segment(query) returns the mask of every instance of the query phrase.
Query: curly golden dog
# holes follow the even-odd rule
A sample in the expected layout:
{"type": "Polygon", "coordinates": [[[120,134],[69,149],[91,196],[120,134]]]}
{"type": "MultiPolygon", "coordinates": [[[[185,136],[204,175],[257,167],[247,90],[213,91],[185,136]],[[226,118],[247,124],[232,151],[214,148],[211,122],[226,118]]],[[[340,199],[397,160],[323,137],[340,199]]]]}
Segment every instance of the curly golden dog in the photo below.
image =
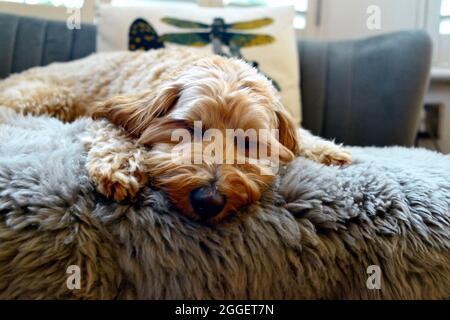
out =
{"type": "MultiPolygon", "coordinates": [[[[262,192],[273,182],[276,172],[259,154],[250,153],[248,140],[243,149],[238,147],[234,136],[224,135],[226,147],[244,155],[246,162],[228,161],[228,151],[220,163],[212,156],[203,156],[200,161],[186,162],[186,153],[173,154],[180,141],[173,141],[173,133],[181,129],[192,132],[195,122],[200,122],[203,130],[214,129],[220,132],[228,130],[271,130],[277,134],[256,138],[265,146],[276,147],[278,159],[283,166],[299,155],[327,165],[351,163],[351,154],[339,145],[313,136],[303,129],[297,129],[281,102],[272,83],[255,69],[241,60],[212,55],[196,49],[157,49],[147,52],[124,52],[95,54],[81,60],[35,68],[10,77],[0,83],[0,104],[26,114],[53,116],[63,121],[71,121],[81,116],[91,116],[95,119],[105,118],[94,123],[86,140],[88,151],[86,167],[99,192],[117,201],[134,197],[142,187],[149,184],[164,191],[182,213],[194,219],[217,223],[240,208],[258,201],[262,192]]],[[[193,147],[192,156],[211,147],[212,139],[199,141],[195,139],[183,143],[193,147]]]]}

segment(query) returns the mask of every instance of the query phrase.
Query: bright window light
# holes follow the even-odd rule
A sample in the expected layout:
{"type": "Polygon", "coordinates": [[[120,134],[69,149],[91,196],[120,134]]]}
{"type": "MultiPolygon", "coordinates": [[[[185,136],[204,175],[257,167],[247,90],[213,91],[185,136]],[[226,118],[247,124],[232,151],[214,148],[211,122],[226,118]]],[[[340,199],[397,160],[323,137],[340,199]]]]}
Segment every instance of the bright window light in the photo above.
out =
{"type": "Polygon", "coordinates": [[[450,35],[450,0],[441,0],[441,8],[440,12],[441,18],[439,29],[439,33],[442,35],[450,35]]]}
{"type": "Polygon", "coordinates": [[[441,20],[440,24],[440,28],[439,30],[440,34],[445,35],[450,35],[450,17],[448,18],[444,18],[446,19],[441,20]]]}
{"type": "Polygon", "coordinates": [[[450,16],[450,0],[442,0],[441,4],[441,8],[440,15],[443,16],[450,16]]]}
{"type": "Polygon", "coordinates": [[[59,6],[63,6],[73,8],[80,8],[84,5],[84,0],[0,0],[1,1],[19,3],[27,4],[32,5],[37,5],[37,4],[54,6],[58,7],[59,6]]]}
{"type": "Polygon", "coordinates": [[[297,13],[294,19],[294,27],[297,29],[305,29],[306,25],[306,12],[308,9],[308,0],[224,0],[225,5],[246,6],[244,7],[259,6],[294,6],[296,13],[297,13]]]}
{"type": "Polygon", "coordinates": [[[249,6],[267,5],[270,6],[285,6],[292,5],[294,6],[296,11],[299,12],[306,12],[308,8],[308,0],[226,0],[223,2],[227,5],[234,4],[234,5],[249,6]]]}
{"type": "Polygon", "coordinates": [[[294,28],[299,29],[305,29],[306,25],[306,19],[304,14],[298,14],[294,19],[294,28]]]}
{"type": "Polygon", "coordinates": [[[84,2],[84,0],[51,0],[50,3],[54,6],[61,6],[76,8],[80,8],[83,6],[84,2]]]}
{"type": "Polygon", "coordinates": [[[277,6],[294,5],[296,11],[301,12],[306,12],[308,8],[308,0],[266,0],[265,2],[269,5],[273,6],[277,6]]]}

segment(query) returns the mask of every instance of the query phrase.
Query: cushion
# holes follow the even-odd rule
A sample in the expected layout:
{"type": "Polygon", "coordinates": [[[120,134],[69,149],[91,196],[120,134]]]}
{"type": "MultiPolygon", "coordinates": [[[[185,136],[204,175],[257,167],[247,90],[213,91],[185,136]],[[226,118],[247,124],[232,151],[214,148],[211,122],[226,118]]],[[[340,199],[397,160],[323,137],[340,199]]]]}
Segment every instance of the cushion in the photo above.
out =
{"type": "Polygon", "coordinates": [[[199,7],[193,4],[170,4],[152,3],[144,6],[122,7],[105,5],[100,7],[99,11],[97,51],[132,50],[149,50],[163,46],[189,45],[202,47],[206,50],[213,51],[214,47],[211,43],[211,33],[218,31],[221,41],[216,47],[215,52],[222,50],[224,54],[242,57],[259,68],[264,74],[270,78],[279,89],[283,102],[293,116],[296,123],[300,125],[301,117],[298,63],[295,33],[292,24],[295,12],[293,7],[257,8],[211,8],[199,7]],[[229,28],[223,33],[219,32],[221,27],[229,28]]]}
{"type": "Polygon", "coordinates": [[[351,148],[356,163],[345,168],[324,166],[303,158],[298,158],[283,171],[272,188],[266,192],[260,202],[243,210],[223,223],[212,226],[196,223],[184,217],[172,207],[165,195],[149,186],[141,192],[135,201],[116,203],[96,193],[84,168],[86,154],[81,140],[92,120],[83,118],[67,125],[47,117],[24,117],[0,110],[0,298],[54,298],[229,299],[233,298],[272,299],[337,299],[385,298],[394,299],[448,298],[450,294],[450,157],[429,151],[398,148],[351,148]],[[73,270],[80,271],[80,290],[67,285],[73,270]]]}

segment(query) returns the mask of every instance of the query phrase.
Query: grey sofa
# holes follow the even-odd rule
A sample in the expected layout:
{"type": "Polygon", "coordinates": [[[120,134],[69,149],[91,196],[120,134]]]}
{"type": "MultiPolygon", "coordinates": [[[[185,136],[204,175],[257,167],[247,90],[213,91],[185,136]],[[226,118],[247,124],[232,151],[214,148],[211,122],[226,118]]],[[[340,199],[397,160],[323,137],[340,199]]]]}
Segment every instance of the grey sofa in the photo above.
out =
{"type": "MultiPolygon", "coordinates": [[[[397,145],[412,146],[415,138],[424,94],[427,87],[430,67],[432,44],[426,33],[419,31],[404,31],[356,41],[328,42],[301,40],[297,43],[301,62],[301,83],[303,110],[303,126],[318,135],[351,145],[365,146],[370,145],[380,146],[397,145]]],[[[32,18],[21,17],[0,13],[0,79],[12,73],[19,72],[34,66],[45,65],[55,61],[67,61],[83,57],[95,51],[96,45],[96,28],[92,25],[82,25],[81,30],[69,30],[64,22],[48,21],[32,18]]]]}

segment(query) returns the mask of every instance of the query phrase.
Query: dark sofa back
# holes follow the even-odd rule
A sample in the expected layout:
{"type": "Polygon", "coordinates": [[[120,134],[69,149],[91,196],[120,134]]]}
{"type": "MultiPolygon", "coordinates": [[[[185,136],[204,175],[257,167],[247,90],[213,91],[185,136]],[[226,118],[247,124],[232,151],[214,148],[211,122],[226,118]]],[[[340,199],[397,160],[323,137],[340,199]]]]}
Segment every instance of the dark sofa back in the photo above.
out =
{"type": "Polygon", "coordinates": [[[359,40],[334,42],[312,41],[299,41],[298,46],[301,59],[301,68],[303,112],[303,125],[316,134],[328,138],[335,138],[337,142],[343,142],[347,144],[364,146],[371,145],[381,146],[388,145],[413,145],[418,128],[423,100],[428,84],[432,52],[431,40],[424,31],[403,31],[359,40]]]}
{"type": "Polygon", "coordinates": [[[0,78],[6,77],[10,74],[20,72],[29,68],[36,66],[46,65],[56,61],[68,61],[84,57],[96,51],[96,26],[85,24],[80,29],[69,30],[64,22],[56,21],[50,21],[26,17],[22,17],[0,13],[0,78]]]}

